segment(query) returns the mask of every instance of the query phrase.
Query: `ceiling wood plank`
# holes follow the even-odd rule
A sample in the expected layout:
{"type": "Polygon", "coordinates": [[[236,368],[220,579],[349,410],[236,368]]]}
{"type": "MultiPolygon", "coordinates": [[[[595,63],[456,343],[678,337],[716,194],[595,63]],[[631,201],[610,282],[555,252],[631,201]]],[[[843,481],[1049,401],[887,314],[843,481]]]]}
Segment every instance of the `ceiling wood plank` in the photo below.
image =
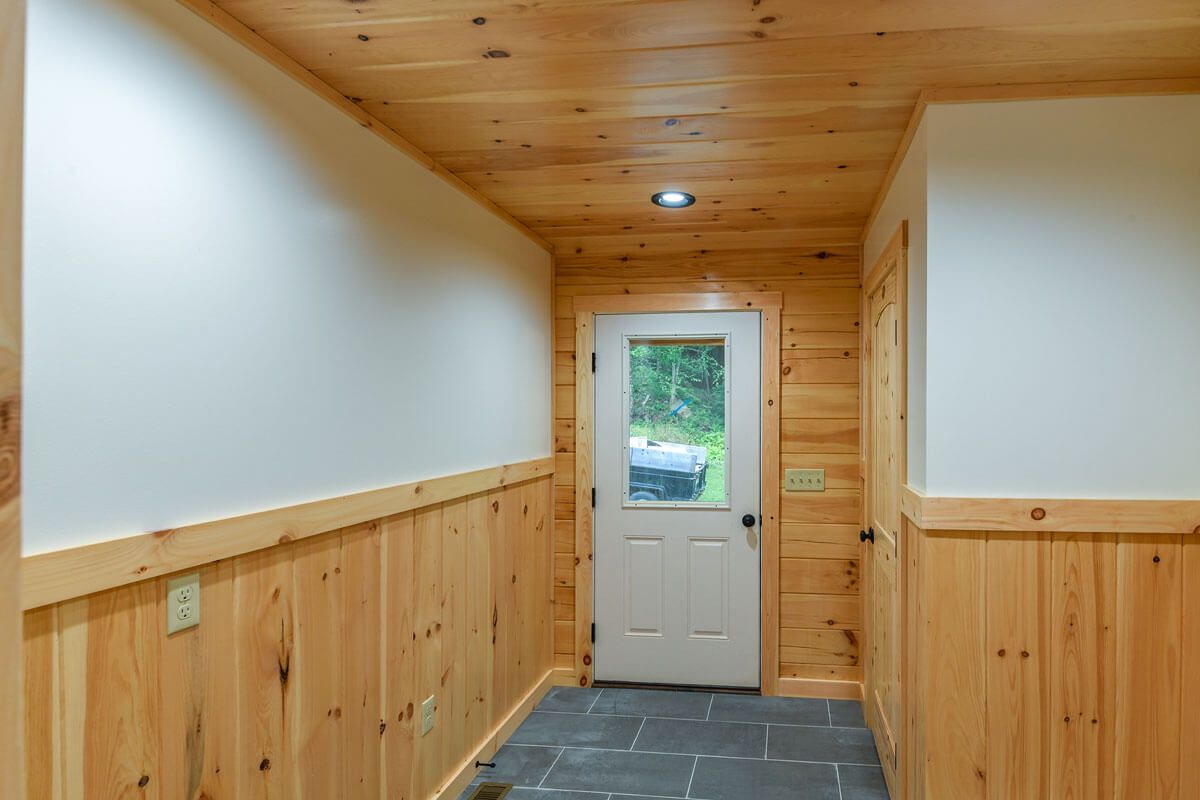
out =
{"type": "MultiPolygon", "coordinates": [[[[1121,83],[1114,91],[1144,91],[1151,81],[1200,77],[1200,2],[1190,0],[839,0],[214,0],[292,64],[295,74],[366,125],[386,128],[404,149],[565,252],[606,272],[647,257],[678,261],[703,280],[714,274],[731,279],[736,258],[776,259],[778,253],[856,244],[889,180],[919,97],[964,98],[961,87],[989,87],[998,99],[1023,91],[1003,87],[1121,83]],[[667,188],[691,191],[699,200],[692,208],[665,211],[648,204],[649,194],[667,188]]],[[[776,264],[782,276],[800,269],[785,261],[776,264]]],[[[813,274],[834,274],[832,260],[813,274]]],[[[203,8],[207,0],[182,0],[203,8]]]]}

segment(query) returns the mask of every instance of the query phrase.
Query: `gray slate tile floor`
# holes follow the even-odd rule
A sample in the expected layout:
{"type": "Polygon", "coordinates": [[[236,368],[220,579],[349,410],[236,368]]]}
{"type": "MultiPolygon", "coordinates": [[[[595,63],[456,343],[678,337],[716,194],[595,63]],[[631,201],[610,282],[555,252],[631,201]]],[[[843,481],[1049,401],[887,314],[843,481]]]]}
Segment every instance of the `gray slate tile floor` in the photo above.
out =
{"type": "MultiPolygon", "coordinates": [[[[555,687],[496,755],[497,769],[482,769],[477,779],[515,784],[508,800],[820,800],[889,800],[870,732],[865,727],[861,707],[856,701],[773,698],[701,692],[555,687]]],[[[461,796],[467,799],[474,785],[461,796]]]]}

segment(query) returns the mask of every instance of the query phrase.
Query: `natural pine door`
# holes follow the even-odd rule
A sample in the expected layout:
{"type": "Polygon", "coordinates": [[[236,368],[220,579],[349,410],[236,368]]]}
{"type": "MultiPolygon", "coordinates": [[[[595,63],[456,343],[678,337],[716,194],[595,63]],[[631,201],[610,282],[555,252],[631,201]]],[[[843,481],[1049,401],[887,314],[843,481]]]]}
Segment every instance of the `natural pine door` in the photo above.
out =
{"type": "Polygon", "coordinates": [[[868,331],[865,346],[867,438],[865,565],[866,582],[865,613],[867,639],[864,678],[865,711],[890,782],[895,785],[901,730],[901,611],[899,542],[901,521],[900,494],[903,479],[904,437],[903,348],[900,293],[903,255],[902,237],[897,239],[894,246],[887,249],[867,282],[866,296],[868,331]]]}

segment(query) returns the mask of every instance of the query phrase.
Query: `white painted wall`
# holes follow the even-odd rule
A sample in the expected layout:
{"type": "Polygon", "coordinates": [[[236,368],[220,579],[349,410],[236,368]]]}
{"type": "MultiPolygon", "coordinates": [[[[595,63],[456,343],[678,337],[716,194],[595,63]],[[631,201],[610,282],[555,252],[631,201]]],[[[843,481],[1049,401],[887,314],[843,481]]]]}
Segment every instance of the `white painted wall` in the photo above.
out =
{"type": "Polygon", "coordinates": [[[161,0],[30,0],[27,83],[24,517],[26,554],[550,454],[550,257],[522,235],[179,5],[161,0]]]}
{"type": "Polygon", "coordinates": [[[907,426],[908,484],[918,489],[924,489],[926,477],[926,405],[925,401],[926,311],[927,213],[926,180],[927,126],[922,119],[881,207],[864,242],[864,271],[870,271],[903,220],[908,222],[907,296],[908,300],[907,377],[908,411],[906,417],[907,426]]]}
{"type": "Polygon", "coordinates": [[[928,274],[927,491],[938,496],[1200,498],[1200,95],[1108,98],[934,106],[928,110],[928,274]]]}

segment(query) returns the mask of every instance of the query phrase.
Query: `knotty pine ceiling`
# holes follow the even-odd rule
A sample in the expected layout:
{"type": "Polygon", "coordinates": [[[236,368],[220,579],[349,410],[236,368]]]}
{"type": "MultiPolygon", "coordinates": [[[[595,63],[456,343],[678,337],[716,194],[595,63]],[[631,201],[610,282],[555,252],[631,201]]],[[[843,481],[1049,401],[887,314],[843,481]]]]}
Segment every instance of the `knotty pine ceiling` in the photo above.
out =
{"type": "Polygon", "coordinates": [[[1200,0],[525,0],[216,0],[220,6],[565,252],[607,255],[856,242],[921,89],[952,86],[1200,76],[1200,0]],[[648,203],[651,193],[668,188],[693,192],[699,201],[689,209],[662,210],[648,203]]]}

